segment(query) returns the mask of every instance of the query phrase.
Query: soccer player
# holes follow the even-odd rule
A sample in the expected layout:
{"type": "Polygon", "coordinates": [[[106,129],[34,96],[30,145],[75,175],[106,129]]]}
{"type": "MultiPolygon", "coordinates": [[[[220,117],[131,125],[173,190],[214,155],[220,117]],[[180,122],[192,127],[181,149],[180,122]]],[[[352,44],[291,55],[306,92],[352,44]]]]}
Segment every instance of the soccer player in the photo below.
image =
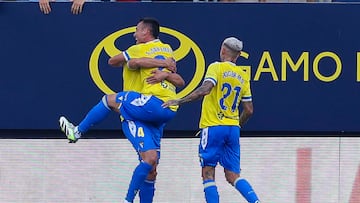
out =
{"type": "MultiPolygon", "coordinates": [[[[125,200],[125,202],[132,202],[138,189],[141,184],[146,185],[154,185],[154,181],[150,182],[149,180],[155,180],[156,174],[156,169],[160,155],[160,140],[162,136],[165,123],[173,117],[178,107],[167,109],[167,112],[163,112],[161,105],[163,102],[176,97],[176,89],[174,85],[167,81],[171,79],[174,84],[181,85],[185,84],[182,78],[162,68],[161,65],[156,65],[161,68],[143,68],[146,67],[154,67],[150,64],[156,63],[156,59],[167,59],[170,64],[173,57],[173,52],[170,46],[161,42],[158,38],[159,30],[159,23],[150,19],[145,19],[138,23],[134,36],[137,42],[137,45],[132,46],[122,54],[116,56],[110,59],[109,63],[115,66],[119,63],[122,63],[125,59],[128,63],[130,70],[139,71],[138,75],[131,74],[131,81],[137,80],[134,76],[140,77],[140,83],[144,85],[140,91],[142,95],[135,95],[138,94],[134,92],[117,95],[119,99],[123,99],[121,106],[121,116],[125,119],[122,124],[124,133],[133,144],[134,148],[140,151],[141,161],[134,171],[125,200]],[[167,79],[157,83],[152,82],[154,72],[165,75],[167,79]],[[144,183],[144,176],[149,174],[147,179],[144,183]],[[139,108],[134,108],[134,105],[143,107],[143,109],[139,108]],[[130,103],[125,101],[127,100],[133,101],[130,103]],[[145,121],[145,124],[137,121],[145,121]],[[153,95],[151,98],[146,95],[153,95]],[[149,136],[152,132],[153,136],[149,136]],[[134,142],[133,137],[136,137],[134,142]]],[[[142,192],[143,188],[140,188],[140,200],[142,203],[142,192]]],[[[147,198],[151,196],[149,191],[147,198]]],[[[151,186],[146,187],[151,189],[151,186]]]]}
{"type": "Polygon", "coordinates": [[[136,40],[136,45],[131,46],[125,51],[109,59],[109,64],[115,67],[120,66],[124,66],[123,74],[124,92],[120,92],[115,94],[105,95],[99,103],[92,108],[78,126],[75,126],[64,117],[60,117],[60,126],[62,130],[66,135],[70,142],[75,142],[94,125],[104,120],[112,110],[121,114],[122,122],[122,130],[133,146],[138,153],[140,163],[135,169],[129,185],[128,191],[125,202],[132,202],[139,190],[140,202],[145,203],[152,202],[155,190],[154,186],[157,173],[156,170],[160,153],[160,144],[164,126],[170,119],[174,117],[177,107],[164,109],[161,105],[164,101],[175,98],[176,94],[176,90],[175,86],[184,85],[184,81],[179,75],[168,70],[174,70],[176,67],[173,57],[173,52],[170,46],[161,42],[158,38],[160,26],[156,20],[151,18],[143,18],[138,22],[134,36],[136,40]]]}
{"type": "Polygon", "coordinates": [[[225,177],[227,181],[238,190],[249,203],[260,203],[259,199],[247,180],[240,178],[240,146],[239,142],[241,126],[245,124],[253,113],[252,97],[248,75],[239,67],[235,65],[243,46],[243,42],[234,37],[229,37],[224,40],[221,46],[220,53],[221,62],[215,62],[209,65],[202,85],[184,98],[168,101],[163,104],[164,109],[175,104],[175,106],[204,97],[202,104],[201,116],[199,126],[201,130],[201,137],[199,147],[199,154],[202,170],[202,174],[205,198],[208,203],[219,203],[219,196],[215,180],[215,168],[219,162],[224,168],[225,177]],[[241,101],[243,109],[239,114],[239,107],[241,101]]]}

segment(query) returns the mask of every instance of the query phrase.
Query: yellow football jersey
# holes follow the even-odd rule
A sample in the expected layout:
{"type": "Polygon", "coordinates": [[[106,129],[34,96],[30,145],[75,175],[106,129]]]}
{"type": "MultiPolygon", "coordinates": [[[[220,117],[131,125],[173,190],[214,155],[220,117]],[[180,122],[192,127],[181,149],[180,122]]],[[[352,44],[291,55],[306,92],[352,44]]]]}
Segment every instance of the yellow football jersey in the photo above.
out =
{"type": "Polygon", "coordinates": [[[214,86],[209,94],[204,97],[202,104],[201,116],[199,126],[201,128],[220,125],[239,125],[239,106],[241,101],[252,101],[252,96],[250,86],[250,80],[246,72],[245,72],[235,64],[230,62],[215,62],[210,64],[206,73],[204,80],[212,82],[214,86]]]}
{"type": "MultiPolygon", "coordinates": [[[[152,75],[152,71],[158,69],[162,71],[170,72],[166,68],[158,67],[153,68],[140,68],[139,70],[140,82],[142,86],[139,92],[143,94],[152,95],[156,96],[164,102],[176,98],[176,87],[170,82],[165,80],[159,83],[155,84],[148,84],[145,79],[152,75]]],[[[174,57],[172,48],[167,44],[163,43],[158,39],[145,43],[137,44],[130,47],[125,51],[124,55],[127,61],[133,58],[137,58],[146,57],[151,58],[164,59],[170,57],[174,57]]],[[[175,110],[179,107],[170,107],[175,110]]]]}
{"type": "Polygon", "coordinates": [[[123,91],[132,91],[139,92],[141,91],[143,86],[140,77],[140,71],[138,70],[133,70],[129,69],[127,64],[125,64],[123,68],[123,91]]]}

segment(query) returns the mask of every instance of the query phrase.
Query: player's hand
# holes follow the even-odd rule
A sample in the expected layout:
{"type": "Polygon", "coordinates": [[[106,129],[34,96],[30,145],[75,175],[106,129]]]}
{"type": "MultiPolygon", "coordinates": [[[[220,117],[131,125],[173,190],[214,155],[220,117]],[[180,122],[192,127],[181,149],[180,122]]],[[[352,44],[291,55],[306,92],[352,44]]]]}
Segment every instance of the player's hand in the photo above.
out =
{"type": "Polygon", "coordinates": [[[83,6],[85,2],[85,0],[73,0],[73,3],[71,8],[71,12],[76,15],[81,13],[83,8],[83,6]]]}
{"type": "Polygon", "coordinates": [[[45,14],[49,14],[51,11],[51,9],[50,5],[49,0],[39,0],[39,5],[41,12],[43,12],[45,14]]]}
{"type": "Polygon", "coordinates": [[[167,65],[166,64],[166,68],[172,72],[176,73],[177,70],[176,63],[175,59],[174,59],[170,57],[171,58],[166,58],[165,61],[167,65]]]}
{"type": "Polygon", "coordinates": [[[146,77],[146,82],[149,84],[155,84],[160,82],[166,79],[170,73],[168,72],[164,72],[160,70],[156,69],[151,72],[153,75],[147,78],[146,77]]]}
{"type": "Polygon", "coordinates": [[[179,100],[170,100],[168,101],[163,103],[162,106],[164,108],[166,108],[170,106],[175,106],[179,105],[179,100]]]}

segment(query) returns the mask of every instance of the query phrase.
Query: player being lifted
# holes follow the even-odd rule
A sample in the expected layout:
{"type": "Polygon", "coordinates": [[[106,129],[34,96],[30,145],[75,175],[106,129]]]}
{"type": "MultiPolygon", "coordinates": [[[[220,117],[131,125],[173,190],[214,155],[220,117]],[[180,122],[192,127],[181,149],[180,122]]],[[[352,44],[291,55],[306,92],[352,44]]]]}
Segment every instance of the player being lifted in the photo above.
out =
{"type": "Polygon", "coordinates": [[[125,51],[109,59],[109,65],[117,67],[124,66],[123,72],[124,92],[113,94],[103,96],[100,102],[91,109],[80,123],[76,127],[64,117],[60,117],[60,127],[70,141],[75,142],[94,125],[104,120],[111,111],[114,111],[121,114],[122,122],[122,130],[137,152],[139,156],[139,163],[134,170],[132,178],[130,182],[125,202],[132,202],[139,190],[140,202],[145,203],[151,203],[153,199],[155,188],[156,170],[160,154],[160,146],[163,133],[163,129],[166,123],[175,116],[178,107],[174,106],[167,108],[162,107],[163,102],[176,98],[176,86],[184,85],[184,81],[179,75],[168,70],[174,70],[176,65],[173,59],[173,52],[171,47],[167,44],[162,43],[158,37],[160,28],[158,21],[152,18],[143,18],[138,22],[134,36],[136,40],[136,45],[131,46],[125,51]]]}

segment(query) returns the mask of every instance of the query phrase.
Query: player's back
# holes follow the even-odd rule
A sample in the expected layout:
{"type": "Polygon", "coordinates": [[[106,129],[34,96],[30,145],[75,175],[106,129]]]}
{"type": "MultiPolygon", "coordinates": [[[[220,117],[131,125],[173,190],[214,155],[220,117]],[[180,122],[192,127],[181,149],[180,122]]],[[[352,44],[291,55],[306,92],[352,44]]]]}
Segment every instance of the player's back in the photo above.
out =
{"type": "Polygon", "coordinates": [[[249,78],[247,73],[233,63],[229,62],[216,62],[209,65],[204,81],[210,81],[214,83],[214,87],[209,94],[204,97],[202,105],[202,112],[200,122],[200,128],[211,126],[224,125],[239,125],[239,109],[240,101],[251,101],[251,92],[249,78]]]}
{"type": "Polygon", "coordinates": [[[141,91],[143,86],[141,80],[140,75],[140,71],[138,70],[133,70],[128,67],[128,64],[124,64],[123,71],[123,91],[132,91],[139,92],[141,91]]]}
{"type": "MultiPolygon", "coordinates": [[[[154,74],[151,72],[157,69],[168,72],[170,71],[162,67],[146,68],[140,68],[140,70],[132,70],[127,67],[127,64],[125,64],[123,78],[124,76],[124,91],[134,91],[139,92],[145,94],[153,95],[157,96],[160,100],[166,101],[170,99],[174,99],[176,95],[176,89],[174,85],[169,82],[165,80],[160,83],[154,84],[147,84],[146,79],[154,74]],[[129,89],[133,87],[135,89],[129,89]]],[[[164,59],[169,57],[173,57],[173,51],[169,44],[162,43],[159,39],[155,39],[146,43],[137,44],[130,47],[124,52],[124,56],[128,61],[132,58],[140,58],[144,57],[151,58],[164,59]]]]}
{"type": "MultiPolygon", "coordinates": [[[[143,86],[141,93],[146,94],[153,95],[164,101],[170,100],[171,99],[175,99],[176,95],[176,87],[170,82],[165,80],[159,83],[154,84],[150,84],[146,82],[147,78],[153,75],[152,71],[157,69],[163,71],[169,72],[170,71],[163,67],[156,67],[152,68],[140,68],[140,76],[143,86]]],[[[173,51],[171,47],[167,44],[163,43],[159,40],[155,40],[150,42],[149,42],[142,45],[142,50],[146,57],[160,59],[165,59],[173,56],[173,51]]]]}

